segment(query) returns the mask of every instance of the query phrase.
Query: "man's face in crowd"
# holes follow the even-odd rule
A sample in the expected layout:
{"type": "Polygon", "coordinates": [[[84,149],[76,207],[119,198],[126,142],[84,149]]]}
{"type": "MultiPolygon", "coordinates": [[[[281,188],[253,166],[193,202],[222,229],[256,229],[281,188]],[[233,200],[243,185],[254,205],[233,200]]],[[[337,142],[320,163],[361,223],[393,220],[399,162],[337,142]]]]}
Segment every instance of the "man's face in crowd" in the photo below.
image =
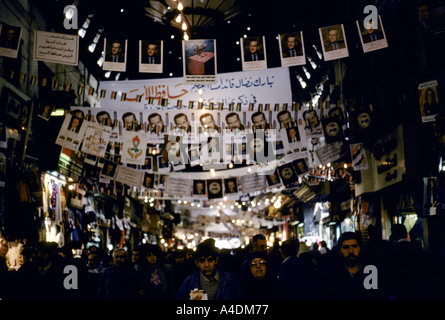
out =
{"type": "Polygon", "coordinates": [[[252,248],[254,252],[263,252],[267,250],[267,243],[266,239],[259,239],[253,244],[252,248]]]}
{"type": "Polygon", "coordinates": [[[215,275],[216,271],[217,261],[218,263],[218,258],[216,257],[209,256],[207,257],[201,257],[196,260],[196,264],[199,269],[207,278],[211,278],[215,275]]]}
{"type": "Polygon", "coordinates": [[[342,257],[345,263],[349,266],[355,266],[358,262],[360,256],[361,250],[361,249],[356,239],[351,239],[349,240],[345,240],[342,244],[340,248],[341,257],[342,257]]]}
{"type": "Polygon", "coordinates": [[[123,265],[126,261],[126,253],[121,250],[120,250],[116,252],[113,258],[113,262],[114,266],[119,267],[123,265]]]}

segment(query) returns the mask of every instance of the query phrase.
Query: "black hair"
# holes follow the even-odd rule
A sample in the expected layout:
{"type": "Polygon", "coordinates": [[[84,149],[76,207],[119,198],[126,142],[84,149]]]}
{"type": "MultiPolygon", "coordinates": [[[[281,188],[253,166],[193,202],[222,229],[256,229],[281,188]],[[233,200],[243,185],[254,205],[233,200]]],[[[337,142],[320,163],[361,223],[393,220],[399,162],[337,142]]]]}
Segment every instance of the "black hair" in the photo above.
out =
{"type": "Polygon", "coordinates": [[[362,247],[362,240],[360,234],[359,234],[355,232],[345,232],[339,237],[338,242],[338,246],[340,249],[344,241],[349,240],[356,240],[360,247],[362,247]]]}

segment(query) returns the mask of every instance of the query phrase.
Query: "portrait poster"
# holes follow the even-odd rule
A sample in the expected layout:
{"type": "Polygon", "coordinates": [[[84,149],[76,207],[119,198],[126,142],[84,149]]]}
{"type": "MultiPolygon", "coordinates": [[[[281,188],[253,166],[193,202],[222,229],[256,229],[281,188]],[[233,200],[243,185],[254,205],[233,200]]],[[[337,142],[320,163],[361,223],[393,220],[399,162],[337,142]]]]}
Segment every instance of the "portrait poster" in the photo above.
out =
{"type": "Polygon", "coordinates": [[[20,43],[22,28],[20,27],[12,26],[4,23],[0,25],[0,56],[5,56],[11,58],[17,58],[20,43]]]}
{"type": "Polygon", "coordinates": [[[351,154],[352,164],[354,171],[367,170],[368,168],[368,162],[366,157],[366,153],[362,143],[359,143],[355,144],[350,144],[350,150],[351,154]]]}
{"type": "Polygon", "coordinates": [[[304,47],[303,33],[301,32],[294,32],[282,34],[278,34],[279,48],[280,49],[281,65],[284,67],[297,66],[306,64],[306,61],[304,47]]]}
{"type": "Polygon", "coordinates": [[[193,167],[198,165],[201,163],[200,158],[200,153],[199,146],[195,146],[188,148],[187,153],[190,166],[193,167]]]}
{"type": "Polygon", "coordinates": [[[207,180],[207,192],[208,198],[209,200],[223,198],[223,188],[222,179],[209,179],[211,180],[207,180]]]}
{"type": "Polygon", "coordinates": [[[357,20],[356,22],[362,46],[364,53],[369,52],[389,47],[381,18],[379,15],[378,20],[376,27],[371,20],[365,27],[364,20],[357,20]]]}
{"type": "Polygon", "coordinates": [[[288,153],[298,153],[307,154],[307,144],[306,133],[304,129],[303,125],[294,125],[287,128],[280,129],[280,134],[285,152],[288,153]]]}
{"type": "Polygon", "coordinates": [[[168,175],[166,179],[165,188],[164,193],[175,197],[190,196],[191,180],[187,178],[181,178],[175,177],[171,175],[168,175]]]}
{"type": "Polygon", "coordinates": [[[118,165],[116,170],[115,177],[114,176],[115,181],[130,186],[140,186],[144,173],[143,171],[133,168],[121,165],[118,165]]]}
{"type": "Polygon", "coordinates": [[[322,118],[322,123],[325,140],[327,144],[335,142],[342,141],[344,137],[342,126],[340,120],[341,119],[337,116],[331,116],[333,117],[322,118]]]}
{"type": "Polygon", "coordinates": [[[63,122],[57,138],[55,143],[63,147],[76,151],[80,150],[80,145],[82,141],[85,134],[86,126],[86,120],[74,116],[70,114],[67,114],[63,122]]]}
{"type": "Polygon", "coordinates": [[[142,185],[145,189],[153,189],[154,187],[154,178],[155,180],[154,174],[146,172],[144,172],[143,180],[142,185]]]}
{"type": "Polygon", "coordinates": [[[137,165],[144,165],[147,146],[147,134],[143,132],[139,131],[132,131],[124,130],[123,138],[122,159],[121,158],[122,163],[137,165]]]}
{"type": "Polygon", "coordinates": [[[49,103],[45,101],[46,102],[41,103],[40,106],[38,114],[38,118],[39,117],[47,121],[49,121],[52,112],[54,111],[55,107],[54,105],[49,103]]]}
{"type": "Polygon", "coordinates": [[[199,83],[203,84],[216,83],[217,81],[216,42],[216,39],[199,39],[195,40],[182,40],[183,60],[183,71],[185,83],[199,83]]]}
{"type": "Polygon", "coordinates": [[[268,187],[275,187],[280,186],[282,185],[280,177],[277,170],[274,171],[274,172],[270,174],[265,176],[266,178],[267,183],[268,187]]]}
{"type": "Polygon", "coordinates": [[[302,114],[302,118],[298,121],[303,125],[306,137],[311,138],[318,138],[323,137],[323,127],[320,118],[320,113],[319,115],[320,110],[317,110],[313,108],[309,109],[306,109],[302,114]]]}
{"type": "Polygon", "coordinates": [[[257,37],[252,37],[240,38],[240,42],[242,63],[242,71],[256,70],[267,69],[267,58],[265,40],[265,36],[261,36],[257,37]]]}
{"type": "Polygon", "coordinates": [[[80,181],[82,177],[83,169],[84,166],[85,154],[79,151],[73,151],[67,148],[62,148],[60,153],[58,162],[57,171],[68,177],[72,178],[76,181],[80,181]]]}
{"type": "Polygon", "coordinates": [[[288,163],[278,167],[277,170],[281,179],[282,183],[286,186],[294,183],[298,181],[298,177],[292,164],[293,163],[288,163]]]}
{"type": "Polygon", "coordinates": [[[319,28],[319,33],[322,46],[323,54],[325,61],[333,60],[343,58],[349,56],[348,48],[344,30],[343,24],[339,24],[326,27],[319,28]]]}
{"type": "Polygon", "coordinates": [[[43,61],[61,64],[65,64],[74,66],[78,66],[79,44],[79,36],[77,35],[63,34],[38,30],[35,30],[34,39],[34,60],[43,61]]]}
{"type": "Polygon", "coordinates": [[[206,198],[206,180],[193,180],[192,193],[193,196],[195,197],[206,198]]]}
{"type": "Polygon", "coordinates": [[[322,165],[326,165],[335,161],[341,158],[346,155],[349,151],[344,147],[348,145],[342,142],[332,142],[334,143],[326,144],[316,150],[316,154],[319,160],[322,165]]]}
{"type": "Polygon", "coordinates": [[[105,58],[102,67],[103,70],[122,72],[126,72],[127,50],[127,39],[112,39],[104,38],[104,48],[105,58]]]}
{"type": "Polygon", "coordinates": [[[117,167],[117,164],[111,161],[105,160],[104,164],[101,171],[100,178],[100,182],[102,183],[106,183],[106,184],[110,183],[110,181],[114,179],[117,167]]]}
{"type": "Polygon", "coordinates": [[[246,193],[250,193],[263,190],[267,187],[266,186],[265,175],[255,173],[253,174],[252,174],[241,176],[241,182],[242,192],[246,194],[246,193]]]}
{"type": "Polygon", "coordinates": [[[421,117],[423,123],[428,122],[433,122],[436,120],[436,116],[440,110],[440,106],[438,96],[438,81],[436,80],[420,83],[418,87],[419,98],[419,102],[421,117]]]}
{"type": "Polygon", "coordinates": [[[157,168],[157,172],[160,173],[167,173],[171,171],[171,165],[169,161],[168,162],[168,157],[161,154],[156,157],[157,168]]]}
{"type": "Polygon", "coordinates": [[[111,134],[111,128],[92,122],[86,121],[85,133],[82,146],[81,151],[88,154],[103,158],[109,142],[109,138],[111,134]]]}
{"type": "Polygon", "coordinates": [[[309,172],[309,168],[306,159],[302,158],[303,159],[297,159],[293,161],[292,162],[293,165],[296,173],[297,173],[298,176],[302,176],[308,174],[309,172]]]}
{"type": "Polygon", "coordinates": [[[228,178],[224,179],[224,195],[230,195],[230,196],[234,195],[238,195],[239,191],[238,184],[238,179],[235,177],[231,178],[228,178]]]}
{"type": "Polygon", "coordinates": [[[139,40],[139,72],[144,73],[163,73],[163,40],[139,40]]]}

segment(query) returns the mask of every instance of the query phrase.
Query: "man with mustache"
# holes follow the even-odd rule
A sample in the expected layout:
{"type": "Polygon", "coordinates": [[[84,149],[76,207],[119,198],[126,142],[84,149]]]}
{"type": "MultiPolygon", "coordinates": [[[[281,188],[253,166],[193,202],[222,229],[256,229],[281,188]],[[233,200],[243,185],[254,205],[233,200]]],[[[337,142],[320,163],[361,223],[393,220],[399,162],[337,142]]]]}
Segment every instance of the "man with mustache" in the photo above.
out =
{"type": "Polygon", "coordinates": [[[364,270],[367,265],[375,265],[375,263],[364,258],[362,251],[362,242],[360,234],[355,232],[344,232],[338,240],[338,257],[333,256],[328,263],[326,260],[320,267],[320,271],[321,281],[323,289],[320,291],[323,298],[341,300],[370,300],[383,299],[385,287],[383,281],[385,274],[381,268],[376,269],[378,273],[373,275],[376,279],[370,280],[373,271],[365,273],[364,270]],[[377,289],[369,289],[365,288],[365,283],[369,283],[369,281],[378,281],[377,289]]]}

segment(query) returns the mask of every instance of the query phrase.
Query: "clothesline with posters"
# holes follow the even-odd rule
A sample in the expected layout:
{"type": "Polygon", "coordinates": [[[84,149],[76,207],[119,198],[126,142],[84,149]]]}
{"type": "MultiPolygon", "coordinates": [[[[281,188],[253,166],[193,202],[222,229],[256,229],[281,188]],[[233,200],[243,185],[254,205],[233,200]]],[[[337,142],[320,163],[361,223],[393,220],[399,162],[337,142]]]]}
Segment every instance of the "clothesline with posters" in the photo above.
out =
{"type": "MultiPolygon", "coordinates": [[[[277,188],[297,186],[304,180],[312,185],[329,178],[329,174],[316,172],[317,163],[325,165],[349,154],[349,146],[344,139],[344,110],[342,106],[326,109],[320,107],[301,110],[298,104],[271,111],[252,110],[241,112],[226,110],[190,109],[153,111],[136,109],[72,107],[63,124],[56,142],[66,148],[86,153],[83,161],[100,169],[99,180],[101,192],[116,193],[116,182],[142,189],[140,194],[152,195],[160,191],[169,195],[198,197],[201,192],[203,199],[214,199],[277,188]],[[203,172],[187,172],[187,168],[202,165],[203,172]],[[266,150],[274,157],[259,158],[257,154],[266,150]],[[172,112],[176,116],[169,130],[164,129],[171,124],[167,116],[172,112]],[[131,115],[131,122],[124,118],[132,111],[139,111],[138,117],[131,115]],[[93,139],[100,151],[90,149],[93,139]],[[215,153],[208,157],[202,157],[213,148],[215,153]],[[313,137],[317,140],[317,148],[313,148],[313,137]],[[246,164],[240,168],[233,168],[234,164],[246,164]],[[195,119],[194,123],[184,120],[195,119]],[[201,186],[201,191],[197,191],[197,186],[201,186]],[[307,147],[312,144],[312,151],[307,147]],[[217,143],[212,146],[213,139],[217,143]]],[[[76,172],[79,165],[76,160],[76,172]]]]}

